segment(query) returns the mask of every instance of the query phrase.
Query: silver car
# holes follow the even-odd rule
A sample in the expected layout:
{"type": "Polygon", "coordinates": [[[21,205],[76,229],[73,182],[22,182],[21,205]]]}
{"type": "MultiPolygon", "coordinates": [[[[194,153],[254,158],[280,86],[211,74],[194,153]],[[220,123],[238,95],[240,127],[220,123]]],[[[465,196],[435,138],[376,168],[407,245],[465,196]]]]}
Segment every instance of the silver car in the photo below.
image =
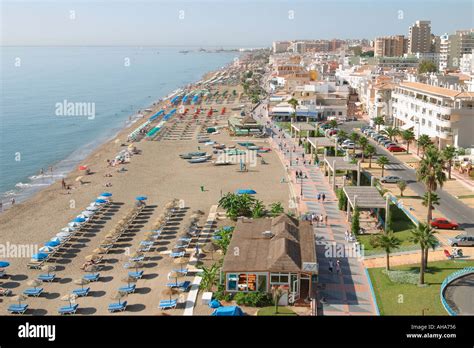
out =
{"type": "Polygon", "coordinates": [[[450,244],[450,245],[454,247],[459,246],[474,246],[474,236],[470,236],[465,234],[461,234],[453,238],[449,238],[448,241],[450,244]]]}
{"type": "Polygon", "coordinates": [[[400,177],[396,176],[383,176],[380,181],[383,183],[397,183],[401,180],[403,180],[400,177]]]}

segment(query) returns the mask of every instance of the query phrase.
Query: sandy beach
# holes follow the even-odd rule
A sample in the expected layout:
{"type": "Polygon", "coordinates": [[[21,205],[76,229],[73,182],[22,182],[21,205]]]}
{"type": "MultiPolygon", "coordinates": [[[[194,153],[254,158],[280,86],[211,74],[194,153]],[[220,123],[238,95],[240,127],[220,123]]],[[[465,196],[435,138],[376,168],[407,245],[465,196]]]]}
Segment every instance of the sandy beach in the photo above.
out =
{"type": "MultiPolygon", "coordinates": [[[[156,218],[164,211],[164,204],[175,198],[183,200],[185,208],[172,219],[167,232],[146,255],[144,262],[144,276],[136,283],[137,291],[126,298],[128,302],[127,310],[122,314],[158,315],[164,312],[157,308],[160,300],[168,298],[161,293],[168,283],[167,274],[177,267],[167,253],[175,245],[176,235],[184,226],[192,211],[199,210],[205,212],[199,224],[204,224],[211,208],[216,205],[222,194],[244,188],[251,188],[257,191],[256,197],[266,204],[281,202],[287,209],[289,197],[288,183],[280,183],[286,172],[277,156],[271,152],[261,154],[268,164],[262,165],[259,161],[246,172],[239,171],[239,165],[214,166],[211,162],[192,164],[180,158],[179,154],[200,150],[212,153],[212,148],[196,141],[202,124],[206,118],[205,111],[211,107],[220,111],[225,106],[226,114],[215,113],[207,121],[226,126],[228,117],[240,113],[230,109],[243,103],[235,97],[230,104],[228,100],[206,101],[200,106],[205,109],[197,121],[189,114],[180,118],[177,113],[166,125],[169,129],[152,141],[144,140],[134,143],[140,154],[133,155],[130,162],[116,167],[108,167],[107,160],[113,159],[119,151],[126,148],[128,134],[147,118],[122,131],[113,139],[99,148],[80,164],[91,168],[92,174],[84,176],[82,185],[75,179],[83,174],[78,170],[71,172],[64,181],[73,186],[69,193],[58,182],[41,191],[25,202],[17,205],[0,215],[1,242],[13,245],[35,245],[40,247],[63,228],[103,192],[111,192],[113,203],[89,230],[74,241],[56,261],[45,263],[56,266],[56,281],[43,284],[44,292],[40,297],[30,297],[25,302],[30,306],[26,314],[39,315],[56,315],[59,307],[67,304],[60,298],[79,287],[74,282],[86,273],[80,269],[86,256],[92,254],[106,234],[132,209],[136,202],[135,197],[141,195],[147,196],[147,207],[136,220],[129,233],[103,258],[100,281],[85,285],[91,288],[90,295],[76,299],[79,306],[78,314],[108,314],[107,308],[118,288],[126,284],[123,280],[128,271],[124,266],[131,252],[136,251],[145,233],[150,231],[156,218]],[[180,139],[182,124],[190,123],[185,140],[180,139]],[[169,140],[165,134],[178,134],[177,139],[169,140]],[[121,173],[116,171],[122,166],[127,170],[121,173]]],[[[12,264],[6,269],[8,276],[0,280],[0,286],[12,290],[13,295],[21,294],[28,287],[27,282],[37,277],[43,271],[26,268],[30,258],[2,258],[12,264]]],[[[215,135],[208,135],[211,140],[230,146],[249,139],[231,137],[224,127],[215,135]]],[[[11,302],[8,297],[0,297],[0,314],[7,314],[7,307],[11,302]]],[[[265,139],[250,139],[258,145],[268,146],[265,139]]],[[[232,91],[238,86],[220,85],[219,89],[232,91]]],[[[172,314],[182,314],[184,310],[179,308],[165,312],[172,314]]],[[[192,280],[195,274],[191,274],[180,280],[192,280]]],[[[154,112],[161,109],[163,105],[156,105],[154,112]]],[[[186,298],[188,294],[184,293],[180,296],[186,298]]],[[[227,223],[220,221],[219,225],[227,223]]]]}

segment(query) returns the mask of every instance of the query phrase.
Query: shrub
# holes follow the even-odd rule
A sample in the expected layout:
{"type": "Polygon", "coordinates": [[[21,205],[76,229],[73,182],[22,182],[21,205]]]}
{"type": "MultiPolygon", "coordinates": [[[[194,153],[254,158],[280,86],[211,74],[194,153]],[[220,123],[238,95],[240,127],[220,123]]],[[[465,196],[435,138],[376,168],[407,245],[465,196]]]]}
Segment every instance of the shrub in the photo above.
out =
{"type": "Polygon", "coordinates": [[[263,307],[273,305],[273,301],[271,295],[267,293],[263,292],[259,292],[245,293],[243,292],[235,294],[234,299],[238,305],[243,305],[253,307],[263,307]]]}

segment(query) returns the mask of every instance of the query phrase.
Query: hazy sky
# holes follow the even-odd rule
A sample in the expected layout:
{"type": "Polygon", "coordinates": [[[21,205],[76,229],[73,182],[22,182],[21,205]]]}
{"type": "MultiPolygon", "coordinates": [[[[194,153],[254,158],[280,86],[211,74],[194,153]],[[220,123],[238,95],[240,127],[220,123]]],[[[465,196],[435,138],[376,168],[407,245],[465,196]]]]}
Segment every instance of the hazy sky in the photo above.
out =
{"type": "Polygon", "coordinates": [[[242,47],[269,46],[273,40],[325,38],[373,38],[380,35],[407,34],[409,25],[418,19],[432,20],[432,33],[439,34],[473,27],[474,10],[472,0],[404,0],[400,1],[384,0],[230,0],[75,0],[28,1],[1,0],[2,45],[176,45],[217,46],[226,45],[242,47]]]}

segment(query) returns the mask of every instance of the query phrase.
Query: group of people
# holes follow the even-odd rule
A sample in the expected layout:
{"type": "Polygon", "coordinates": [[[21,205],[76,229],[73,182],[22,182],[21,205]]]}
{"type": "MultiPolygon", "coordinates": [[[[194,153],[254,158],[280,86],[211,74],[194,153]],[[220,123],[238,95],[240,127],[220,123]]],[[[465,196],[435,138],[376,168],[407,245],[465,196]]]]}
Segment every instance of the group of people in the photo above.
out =
{"type": "Polygon", "coordinates": [[[318,202],[322,201],[323,202],[325,201],[326,197],[325,193],[318,193],[317,198],[318,202]]]}
{"type": "Polygon", "coordinates": [[[326,227],[328,224],[328,216],[322,214],[318,215],[314,213],[311,213],[310,216],[310,220],[312,225],[316,224],[316,226],[319,226],[320,222],[322,225],[323,221],[326,227]]]}
{"type": "Polygon", "coordinates": [[[353,233],[348,230],[346,230],[345,233],[345,241],[350,242],[355,242],[356,240],[355,235],[354,237],[353,233]]]}
{"type": "Polygon", "coordinates": [[[338,260],[337,258],[335,264],[332,259],[329,259],[329,263],[328,268],[330,273],[332,274],[335,266],[336,273],[340,275],[342,272],[340,262],[339,258],[338,260]]]}

